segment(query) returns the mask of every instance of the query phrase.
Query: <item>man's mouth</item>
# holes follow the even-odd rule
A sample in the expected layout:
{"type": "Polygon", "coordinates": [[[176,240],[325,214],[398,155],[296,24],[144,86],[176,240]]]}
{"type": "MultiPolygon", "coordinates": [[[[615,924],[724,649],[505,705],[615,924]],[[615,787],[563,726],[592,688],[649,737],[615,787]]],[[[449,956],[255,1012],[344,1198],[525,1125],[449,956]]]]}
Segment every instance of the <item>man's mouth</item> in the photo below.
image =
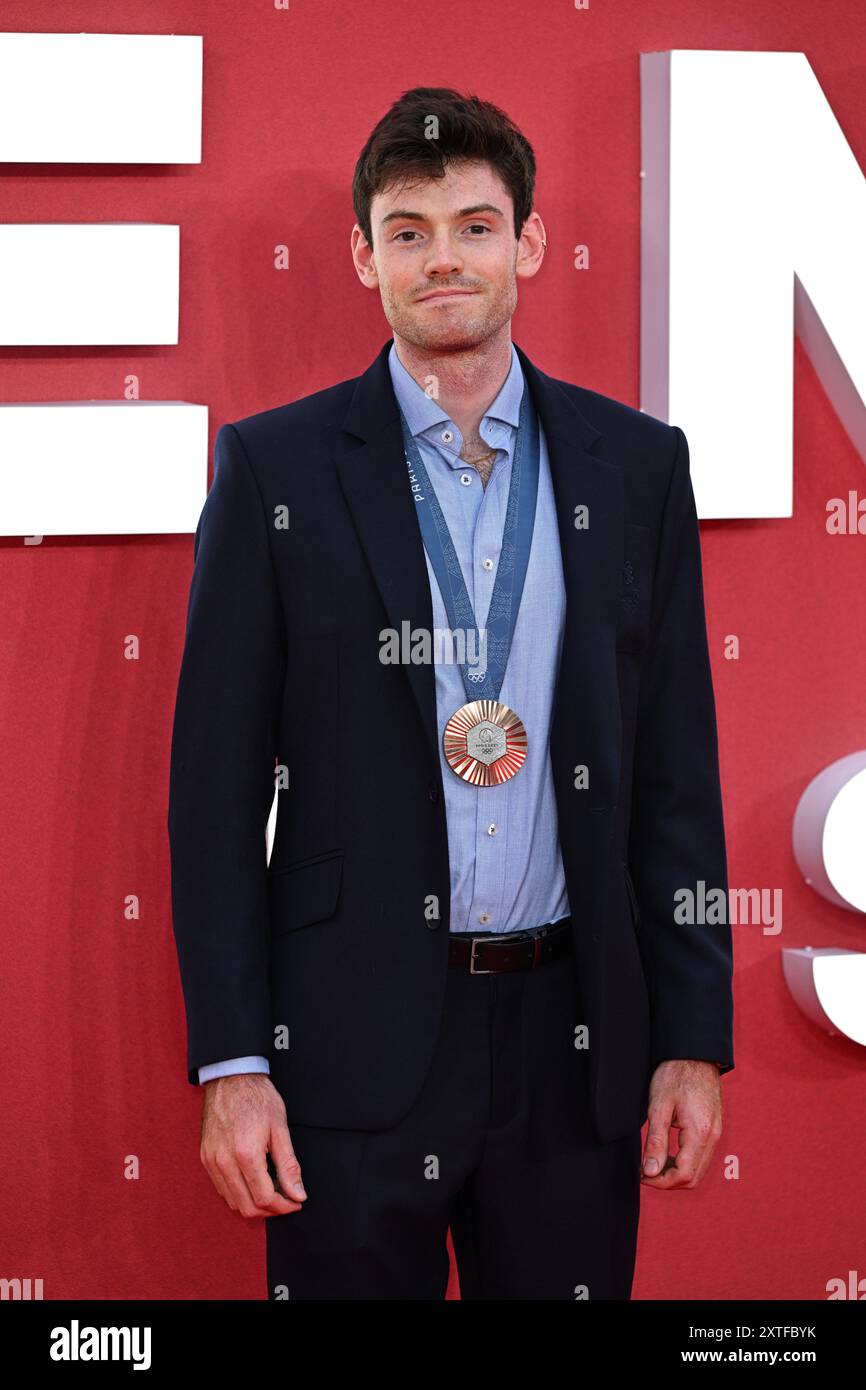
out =
{"type": "Polygon", "coordinates": [[[446,290],[433,292],[421,297],[418,302],[424,302],[439,301],[448,298],[458,298],[467,297],[477,292],[469,290],[446,290]]]}

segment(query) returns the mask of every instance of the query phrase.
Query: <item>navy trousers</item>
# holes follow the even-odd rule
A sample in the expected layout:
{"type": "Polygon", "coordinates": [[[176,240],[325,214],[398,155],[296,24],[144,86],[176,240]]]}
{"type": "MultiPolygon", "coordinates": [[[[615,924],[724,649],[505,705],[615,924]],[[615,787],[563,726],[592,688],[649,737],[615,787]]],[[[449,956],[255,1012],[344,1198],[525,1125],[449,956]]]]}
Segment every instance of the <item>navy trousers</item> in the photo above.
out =
{"type": "Polygon", "coordinates": [[[449,1271],[446,1233],[451,1228],[462,1299],[629,1299],[633,1276],[640,1202],[640,1130],[602,1146],[593,1136],[589,1114],[586,1051],[575,1047],[575,1030],[580,1024],[573,955],[569,954],[529,971],[473,975],[465,968],[449,966],[440,1034],[428,1076],[414,1106],[399,1124],[385,1131],[346,1131],[288,1124],[308,1195],[301,1211],[266,1219],[268,1299],[444,1299],[449,1271]]]}

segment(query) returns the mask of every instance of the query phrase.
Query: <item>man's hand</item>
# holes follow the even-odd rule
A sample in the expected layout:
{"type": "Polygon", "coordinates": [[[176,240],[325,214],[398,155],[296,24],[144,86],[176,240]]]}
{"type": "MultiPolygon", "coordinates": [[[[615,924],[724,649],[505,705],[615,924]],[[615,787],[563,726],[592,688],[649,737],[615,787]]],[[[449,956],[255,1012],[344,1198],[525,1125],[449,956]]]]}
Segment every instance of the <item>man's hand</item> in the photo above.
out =
{"type": "Polygon", "coordinates": [[[647,1136],[642,1164],[642,1183],[658,1189],[694,1188],[704,1175],[722,1130],[722,1104],[720,1075],[717,1063],[698,1060],[669,1060],[659,1064],[652,1077],[649,1099],[647,1136]],[[669,1155],[671,1128],[680,1130],[678,1153],[669,1155]]]}
{"type": "Polygon", "coordinates": [[[232,1210],[247,1218],[281,1215],[300,1210],[306,1194],[301,1181],[300,1165],[294,1153],[286,1120],[286,1111],[282,1098],[266,1074],[245,1073],[220,1077],[205,1083],[200,1156],[203,1164],[218,1191],[232,1210]],[[279,1186],[275,1187],[267,1168],[266,1155],[269,1150],[277,1173],[279,1186]]]}

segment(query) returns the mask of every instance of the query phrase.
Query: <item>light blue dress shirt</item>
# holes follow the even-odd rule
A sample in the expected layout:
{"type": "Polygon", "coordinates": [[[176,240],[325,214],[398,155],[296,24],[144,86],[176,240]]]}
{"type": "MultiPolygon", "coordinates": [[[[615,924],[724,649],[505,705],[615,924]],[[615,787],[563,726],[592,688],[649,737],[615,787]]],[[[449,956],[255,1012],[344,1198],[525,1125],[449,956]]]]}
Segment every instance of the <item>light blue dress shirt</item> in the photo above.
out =
{"type": "MultiPolygon", "coordinates": [[[[541,453],[536,510],[530,558],[506,672],[498,698],[521,716],[527,732],[527,760],[514,778],[497,787],[477,788],[456,775],[445,760],[441,739],[448,719],[467,699],[459,664],[441,660],[435,667],[436,706],[450,861],[450,930],[494,935],[528,929],[559,920],[570,912],[559,843],[549,744],[553,699],[565,619],[565,596],[558,527],[545,436],[539,420],[541,453]]],[[[522,394],[528,387],[513,343],[508,377],[479,425],[482,440],[497,451],[486,489],[477,471],[459,457],[464,440],[458,427],[410,375],[391,344],[388,363],[395,394],[418,446],[451,535],[479,627],[484,625],[497,571],[522,394]]],[[[248,1057],[210,1064],[199,1069],[200,1083],[220,1075],[269,1071],[267,1058],[248,1057]]],[[[435,627],[444,632],[451,628],[435,575],[425,550],[435,627]]]]}

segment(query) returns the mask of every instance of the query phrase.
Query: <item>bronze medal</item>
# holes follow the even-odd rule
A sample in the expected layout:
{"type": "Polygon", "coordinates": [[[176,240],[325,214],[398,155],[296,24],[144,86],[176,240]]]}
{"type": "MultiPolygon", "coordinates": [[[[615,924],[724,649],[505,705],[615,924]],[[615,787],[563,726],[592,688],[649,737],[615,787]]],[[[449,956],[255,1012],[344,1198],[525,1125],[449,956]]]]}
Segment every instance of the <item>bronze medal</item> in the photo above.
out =
{"type": "Polygon", "coordinates": [[[450,767],[462,779],[480,788],[499,785],[513,777],[524,763],[527,751],[527,733],[519,716],[506,705],[494,700],[482,699],[463,704],[449,719],[443,734],[443,750],[450,767]]]}

